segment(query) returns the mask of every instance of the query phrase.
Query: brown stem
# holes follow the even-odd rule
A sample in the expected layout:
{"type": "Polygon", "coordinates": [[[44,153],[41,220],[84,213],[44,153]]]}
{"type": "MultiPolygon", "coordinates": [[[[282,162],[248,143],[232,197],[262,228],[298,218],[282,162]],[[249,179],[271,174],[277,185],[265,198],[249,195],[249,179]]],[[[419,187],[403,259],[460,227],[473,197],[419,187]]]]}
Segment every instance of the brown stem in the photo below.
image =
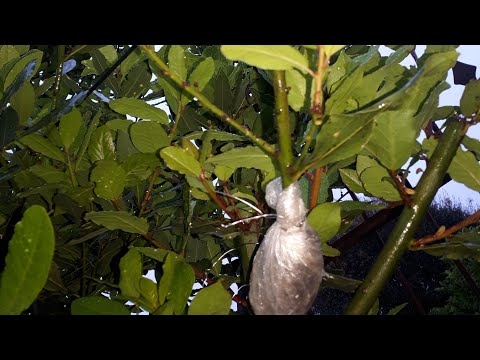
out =
{"type": "Polygon", "coordinates": [[[158,248],[169,250],[169,249],[164,246],[157,241],[151,234],[147,233],[146,234],[142,234],[145,239],[147,240],[153,245],[158,248]]]}
{"type": "Polygon", "coordinates": [[[316,206],[318,198],[321,182],[323,171],[323,167],[318,167],[315,171],[313,178],[310,196],[309,201],[309,208],[310,210],[314,208],[316,206]]]}
{"type": "Polygon", "coordinates": [[[475,212],[475,213],[464,219],[455,225],[447,229],[443,232],[439,233],[431,234],[414,241],[413,243],[413,247],[419,247],[430,243],[450,236],[457,231],[464,227],[480,221],[480,210],[475,212]]]}
{"type": "Polygon", "coordinates": [[[204,186],[207,191],[213,200],[222,210],[226,212],[229,217],[233,219],[235,218],[235,214],[228,210],[228,206],[222,198],[218,197],[218,196],[210,187],[207,181],[204,176],[203,171],[198,178],[204,186]]]}
{"type": "Polygon", "coordinates": [[[156,179],[160,173],[161,169],[162,168],[158,167],[151,176],[150,179],[149,185],[146,191],[145,190],[144,198],[140,207],[139,216],[143,216],[145,208],[152,196],[152,192],[154,183],[156,179]]]}
{"type": "Polygon", "coordinates": [[[396,187],[403,201],[403,203],[410,207],[412,206],[412,199],[410,195],[406,193],[406,189],[405,185],[401,182],[398,175],[395,171],[391,170],[387,170],[390,176],[393,180],[396,187]]]}

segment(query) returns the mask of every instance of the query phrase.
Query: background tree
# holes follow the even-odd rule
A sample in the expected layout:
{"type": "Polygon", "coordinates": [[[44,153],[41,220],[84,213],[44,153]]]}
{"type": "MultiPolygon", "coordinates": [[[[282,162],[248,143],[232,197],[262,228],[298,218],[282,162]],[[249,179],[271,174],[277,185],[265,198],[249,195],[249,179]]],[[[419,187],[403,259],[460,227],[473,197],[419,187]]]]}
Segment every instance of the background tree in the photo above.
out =
{"type": "MultiPolygon", "coordinates": [[[[478,81],[469,81],[459,107],[438,107],[438,95],[447,88],[446,72],[456,64],[456,46],[429,46],[415,68],[408,69],[398,64],[415,49],[413,45],[388,45],[396,51],[388,57],[379,55],[378,46],[313,45],[291,46],[163,46],[158,52],[149,46],[95,46],[77,45],[43,46],[3,45],[0,49],[0,131],[1,149],[0,190],[3,272],[0,284],[0,313],[126,314],[142,309],[152,314],[230,314],[231,284],[246,285],[253,253],[270,222],[262,218],[226,225],[256,214],[244,201],[254,204],[260,212],[269,212],[264,200],[265,183],[281,175],[284,187],[298,180],[309,211],[308,221],[319,234],[326,258],[339,256],[338,244],[354,218],[366,210],[379,210],[375,219],[403,212],[377,261],[356,293],[346,313],[368,313],[406,248],[442,255],[453,253],[478,258],[473,239],[454,234],[456,229],[439,228],[434,236],[411,242],[416,229],[446,174],[475,190],[480,190],[479,141],[464,135],[478,121],[478,81]],[[338,188],[383,199],[381,206],[359,201],[334,201],[332,190],[338,188]],[[409,167],[421,159],[429,163],[416,190],[407,185],[409,167]],[[443,135],[434,122],[449,118],[443,135]],[[420,145],[416,139],[423,128],[429,137],[420,145]],[[142,275],[154,269],[156,282],[142,275]],[[169,113],[152,104],[165,103],[169,113]]],[[[359,283],[330,273],[324,281],[324,286],[353,290],[359,283]]],[[[237,295],[232,297],[242,311],[249,312],[247,297],[237,295]]],[[[459,227],[479,220],[476,213],[459,227]]]]}

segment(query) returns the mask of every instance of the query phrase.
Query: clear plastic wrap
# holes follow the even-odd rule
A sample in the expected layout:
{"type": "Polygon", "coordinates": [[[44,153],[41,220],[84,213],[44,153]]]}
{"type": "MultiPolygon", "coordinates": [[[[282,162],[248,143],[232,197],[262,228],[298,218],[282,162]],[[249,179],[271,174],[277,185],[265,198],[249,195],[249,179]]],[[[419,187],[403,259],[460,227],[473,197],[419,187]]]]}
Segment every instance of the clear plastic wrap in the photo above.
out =
{"type": "Polygon", "coordinates": [[[315,299],[318,292],[324,271],[324,265],[320,240],[314,230],[307,224],[306,217],[307,210],[301,197],[301,192],[297,183],[291,184],[287,189],[282,189],[281,178],[277,178],[266,185],[266,201],[270,207],[276,209],[277,215],[277,220],[268,230],[254,258],[250,279],[249,301],[256,315],[269,314],[304,314],[308,311],[315,299]]]}

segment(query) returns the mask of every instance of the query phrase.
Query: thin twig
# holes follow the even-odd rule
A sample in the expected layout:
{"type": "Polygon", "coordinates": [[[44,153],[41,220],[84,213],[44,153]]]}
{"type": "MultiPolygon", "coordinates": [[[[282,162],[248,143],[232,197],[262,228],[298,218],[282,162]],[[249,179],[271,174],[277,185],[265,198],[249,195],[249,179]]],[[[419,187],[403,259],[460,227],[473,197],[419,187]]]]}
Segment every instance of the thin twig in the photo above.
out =
{"type": "Polygon", "coordinates": [[[152,62],[162,69],[159,74],[161,76],[165,76],[171,79],[181,88],[185,90],[193,96],[197,98],[202,105],[216,115],[221,120],[225,122],[247,137],[253,142],[263,149],[268,154],[273,155],[275,150],[275,146],[256,136],[253,132],[236,121],[211,102],[200,92],[193,86],[183,79],[172,73],[167,65],[158,57],[153,49],[146,45],[138,45],[149,57],[152,62]]]}
{"type": "Polygon", "coordinates": [[[309,208],[310,210],[314,208],[317,204],[319,192],[321,186],[321,182],[323,174],[323,167],[318,167],[315,171],[313,178],[309,200],[309,208]]]}
{"type": "Polygon", "coordinates": [[[464,219],[463,220],[442,232],[429,235],[423,237],[419,239],[412,242],[412,247],[417,248],[425,245],[445,238],[450,236],[454,233],[467,226],[475,223],[480,221],[480,209],[473,214],[464,219]]]}

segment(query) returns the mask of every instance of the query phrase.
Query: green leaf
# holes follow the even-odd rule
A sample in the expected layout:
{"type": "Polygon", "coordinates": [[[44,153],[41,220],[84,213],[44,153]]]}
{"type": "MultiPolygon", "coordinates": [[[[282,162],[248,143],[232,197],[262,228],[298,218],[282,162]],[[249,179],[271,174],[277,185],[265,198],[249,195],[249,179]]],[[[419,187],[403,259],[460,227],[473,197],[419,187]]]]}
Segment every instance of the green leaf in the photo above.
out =
{"type": "MultiPolygon", "coordinates": [[[[195,69],[191,73],[188,80],[189,84],[199,91],[202,91],[212,77],[215,71],[215,65],[214,61],[210,56],[199,63],[195,69]]],[[[182,94],[182,98],[181,101],[183,106],[184,106],[193,99],[193,96],[185,93],[185,90],[182,94]]]]}
{"type": "Polygon", "coordinates": [[[131,120],[121,119],[113,119],[115,120],[111,120],[104,124],[108,127],[108,128],[115,131],[122,130],[123,132],[128,133],[130,125],[134,124],[135,123],[131,120]]]}
{"type": "Polygon", "coordinates": [[[315,167],[326,165],[326,164],[342,160],[354,155],[358,154],[371,137],[373,128],[374,118],[381,109],[376,109],[368,111],[350,114],[334,115],[330,116],[329,120],[322,126],[316,140],[316,145],[314,153],[315,167]]]}
{"type": "Polygon", "coordinates": [[[472,114],[477,113],[480,109],[480,80],[470,80],[468,84],[465,87],[464,91],[460,100],[460,107],[462,114],[468,117],[472,116],[472,114]]]}
{"type": "Polygon", "coordinates": [[[153,154],[148,154],[136,153],[130,155],[121,165],[125,171],[126,175],[126,186],[132,186],[136,184],[141,180],[145,180],[152,174],[152,169],[158,166],[161,166],[161,163],[157,157],[153,154]]]}
{"type": "Polygon", "coordinates": [[[33,205],[24,212],[22,219],[15,226],[14,234],[8,245],[8,253],[5,259],[5,268],[2,274],[0,285],[0,314],[11,314],[16,315],[20,314],[32,304],[46,283],[54,253],[55,237],[53,226],[45,209],[38,205],[33,205]]]}
{"type": "Polygon", "coordinates": [[[103,226],[110,230],[120,230],[131,233],[145,234],[148,232],[149,226],[146,218],[140,218],[129,213],[125,211],[99,211],[97,212],[90,212],[85,215],[85,220],[94,222],[95,224],[103,226]]]}
{"type": "Polygon", "coordinates": [[[24,125],[28,120],[30,116],[34,110],[35,104],[35,92],[33,86],[28,82],[24,82],[17,92],[14,93],[11,98],[10,101],[12,108],[17,112],[19,120],[19,125],[24,125]]]}
{"type": "Polygon", "coordinates": [[[235,148],[222,154],[217,155],[210,158],[205,161],[206,164],[210,163],[215,165],[215,173],[222,181],[226,181],[233,173],[238,168],[254,168],[263,171],[266,175],[265,182],[275,177],[275,168],[271,158],[262,151],[259,147],[250,146],[239,148],[235,148]]]}
{"type": "Polygon", "coordinates": [[[159,149],[163,147],[168,146],[169,142],[168,137],[166,133],[163,129],[161,125],[155,122],[151,121],[141,121],[133,124],[130,128],[130,133],[132,142],[137,149],[143,153],[156,153],[159,149]]]}
{"type": "Polygon", "coordinates": [[[391,309],[387,314],[388,315],[396,315],[409,303],[404,303],[402,304],[397,306],[391,309]]]}
{"type": "Polygon", "coordinates": [[[479,159],[480,161],[480,141],[477,139],[472,138],[466,135],[462,141],[462,144],[470,151],[474,152],[478,160],[479,159]]]}
{"type": "Polygon", "coordinates": [[[142,259],[140,253],[134,248],[132,248],[121,258],[120,263],[120,279],[119,286],[121,290],[121,294],[126,297],[132,299],[136,299],[140,297],[140,280],[142,277],[142,259]]]}
{"type": "Polygon", "coordinates": [[[345,47],[347,45],[323,45],[323,47],[325,54],[327,57],[331,57],[331,56],[345,47]]]}
{"type": "Polygon", "coordinates": [[[4,90],[8,89],[9,86],[14,82],[17,77],[26,67],[31,61],[36,61],[33,72],[29,75],[25,81],[30,81],[31,79],[36,73],[40,67],[43,54],[43,52],[38,50],[30,50],[17,61],[10,70],[7,75],[4,82],[4,90]]]}
{"type": "Polygon", "coordinates": [[[91,173],[90,179],[96,183],[95,190],[94,188],[95,194],[101,198],[108,200],[115,200],[121,195],[125,186],[126,178],[126,174],[122,167],[113,160],[98,160],[95,167],[91,173]]]}
{"type": "Polygon", "coordinates": [[[150,279],[143,277],[142,277],[139,282],[139,287],[141,295],[148,303],[150,308],[155,309],[159,307],[158,297],[157,284],[153,281],[150,279]]]}
{"type": "Polygon", "coordinates": [[[250,65],[267,70],[289,70],[293,68],[296,68],[305,73],[309,72],[308,62],[299,51],[288,45],[221,45],[221,51],[227,59],[235,61],[242,61],[250,65]]]}
{"type": "Polygon", "coordinates": [[[107,45],[102,47],[101,47],[97,50],[101,53],[102,53],[106,60],[107,60],[108,64],[113,64],[117,59],[117,53],[115,47],[112,45],[107,45]]]}
{"type": "Polygon", "coordinates": [[[368,311],[367,315],[378,315],[379,309],[379,299],[377,298],[375,302],[372,306],[370,310],[368,311]]]}
{"type": "Polygon", "coordinates": [[[50,165],[35,165],[29,168],[32,173],[41,178],[47,183],[51,184],[52,183],[56,183],[63,182],[68,183],[69,179],[66,173],[50,165]]]}
{"type": "Polygon", "coordinates": [[[126,80],[122,82],[121,87],[119,92],[119,96],[123,98],[137,98],[142,95],[148,91],[150,86],[150,82],[152,75],[146,63],[142,62],[134,66],[134,67],[126,76],[126,80]]]}
{"type": "Polygon", "coordinates": [[[12,60],[14,60],[20,57],[20,55],[17,49],[12,45],[1,45],[0,48],[0,71],[3,67],[3,66],[12,60]]]}
{"type": "Polygon", "coordinates": [[[210,56],[200,62],[192,72],[190,75],[188,80],[191,86],[194,86],[198,91],[202,91],[204,87],[205,87],[212,77],[214,73],[215,69],[215,65],[214,61],[210,56]]]}
{"type": "Polygon", "coordinates": [[[339,172],[342,180],[345,185],[352,191],[356,193],[363,193],[366,191],[365,190],[361,181],[360,180],[356,171],[352,169],[340,169],[339,172]]]}
{"type": "Polygon", "coordinates": [[[2,148],[11,142],[15,140],[16,136],[16,131],[18,124],[18,117],[17,113],[12,109],[14,108],[9,107],[3,111],[0,115],[0,148],[2,148]]]}
{"type": "Polygon", "coordinates": [[[416,146],[417,130],[414,122],[413,109],[404,109],[401,111],[388,111],[378,115],[376,119],[376,125],[371,138],[367,146],[375,154],[377,159],[386,167],[392,170],[396,170],[400,168],[416,150],[416,146]]]}
{"type": "Polygon", "coordinates": [[[60,120],[59,129],[60,136],[65,149],[69,150],[70,147],[74,142],[79,133],[82,126],[85,127],[85,125],[80,112],[75,106],[70,112],[62,116],[60,120]]]}
{"type": "Polygon", "coordinates": [[[144,255],[160,262],[165,262],[167,256],[170,254],[177,255],[173,252],[168,250],[156,248],[146,247],[136,247],[137,251],[144,255]]]}
{"type": "Polygon", "coordinates": [[[201,166],[199,162],[187,151],[185,149],[173,146],[168,147],[164,148],[160,151],[160,155],[170,169],[177,171],[182,174],[196,177],[200,176],[201,172],[201,166]]]}
{"type": "Polygon", "coordinates": [[[376,167],[380,165],[373,159],[367,156],[362,155],[358,155],[357,158],[356,167],[357,173],[360,177],[364,170],[370,167],[376,167]]]}
{"type": "Polygon", "coordinates": [[[210,271],[212,274],[217,276],[220,275],[222,265],[222,261],[218,261],[222,254],[222,250],[219,244],[217,244],[213,238],[209,240],[207,240],[206,244],[208,256],[212,264],[210,271]]]}
{"type": "Polygon", "coordinates": [[[185,51],[183,47],[179,45],[172,45],[169,50],[168,55],[168,63],[170,71],[179,77],[183,80],[186,80],[187,76],[187,71],[185,57],[185,51]]]}
{"type": "Polygon", "coordinates": [[[113,140],[113,136],[111,130],[107,126],[103,125],[95,130],[90,138],[90,142],[88,148],[88,154],[92,163],[100,160],[108,160],[113,161],[115,158],[115,146],[113,140]]]}
{"type": "Polygon", "coordinates": [[[454,180],[461,183],[470,188],[476,191],[480,191],[480,166],[477,159],[473,153],[468,151],[464,151],[459,148],[456,153],[449,167],[448,172],[452,178],[454,180]]]}
{"type": "Polygon", "coordinates": [[[324,256],[333,257],[340,256],[341,253],[340,252],[338,249],[334,248],[326,243],[322,243],[322,252],[324,256]]]}
{"type": "MultiPolygon", "coordinates": [[[[452,179],[476,191],[480,191],[480,166],[474,154],[469,151],[464,151],[459,147],[448,169],[448,172],[452,179]]],[[[432,156],[434,150],[437,145],[438,141],[431,137],[422,141],[422,148],[426,150],[426,154],[428,157],[432,156]]]]}
{"type": "Polygon", "coordinates": [[[190,315],[228,315],[230,312],[231,301],[231,296],[224,288],[221,282],[217,282],[206,287],[199,291],[199,292],[192,301],[188,313],[190,315]]]}
{"type": "Polygon", "coordinates": [[[203,136],[206,141],[211,141],[215,140],[222,141],[246,141],[249,139],[244,136],[216,130],[208,130],[204,131],[196,131],[182,137],[186,140],[202,139],[203,136]]]}
{"type": "Polygon", "coordinates": [[[480,261],[480,235],[477,231],[472,233],[463,233],[446,238],[444,243],[426,246],[420,249],[431,255],[438,256],[445,256],[449,259],[458,260],[458,259],[471,258],[480,261]]]}
{"type": "Polygon", "coordinates": [[[124,305],[118,302],[109,299],[103,296],[89,296],[85,297],[82,297],[74,300],[71,305],[71,314],[74,315],[130,315],[129,309],[124,305]]]}
{"type": "Polygon", "coordinates": [[[321,288],[331,288],[341,290],[345,292],[353,293],[358,287],[362,282],[358,280],[345,277],[334,274],[327,273],[324,277],[321,284],[321,288]]]}
{"type": "Polygon", "coordinates": [[[31,134],[21,138],[20,141],[24,144],[31,148],[32,150],[48,157],[65,163],[65,159],[64,155],[61,150],[50,141],[42,136],[35,134],[31,134]]]}
{"type": "Polygon", "coordinates": [[[163,270],[163,274],[158,287],[159,302],[162,304],[167,300],[174,303],[174,314],[182,314],[189,298],[195,280],[195,276],[190,265],[177,255],[170,252],[162,268],[163,270]]]}
{"type": "Polygon", "coordinates": [[[303,74],[299,71],[295,69],[286,71],[286,83],[289,88],[288,95],[288,103],[295,111],[299,111],[302,109],[308,109],[311,103],[311,97],[306,98],[307,91],[308,75],[303,74]]]}
{"type": "Polygon", "coordinates": [[[159,123],[167,125],[169,123],[167,114],[161,109],[147,103],[141,100],[133,98],[121,98],[110,101],[109,105],[111,109],[121,114],[126,114],[143,119],[146,119],[158,122],[159,123]]]}
{"type": "Polygon", "coordinates": [[[377,166],[366,168],[361,174],[360,178],[363,184],[365,189],[371,194],[376,197],[382,198],[387,201],[397,201],[402,200],[398,191],[392,183],[383,178],[390,178],[387,170],[382,167],[377,165],[377,166]]]}
{"type": "Polygon", "coordinates": [[[337,233],[340,228],[341,220],[341,206],[337,203],[324,203],[318,205],[310,211],[307,220],[310,226],[316,231],[322,242],[325,243],[333,237],[337,233]]]}

